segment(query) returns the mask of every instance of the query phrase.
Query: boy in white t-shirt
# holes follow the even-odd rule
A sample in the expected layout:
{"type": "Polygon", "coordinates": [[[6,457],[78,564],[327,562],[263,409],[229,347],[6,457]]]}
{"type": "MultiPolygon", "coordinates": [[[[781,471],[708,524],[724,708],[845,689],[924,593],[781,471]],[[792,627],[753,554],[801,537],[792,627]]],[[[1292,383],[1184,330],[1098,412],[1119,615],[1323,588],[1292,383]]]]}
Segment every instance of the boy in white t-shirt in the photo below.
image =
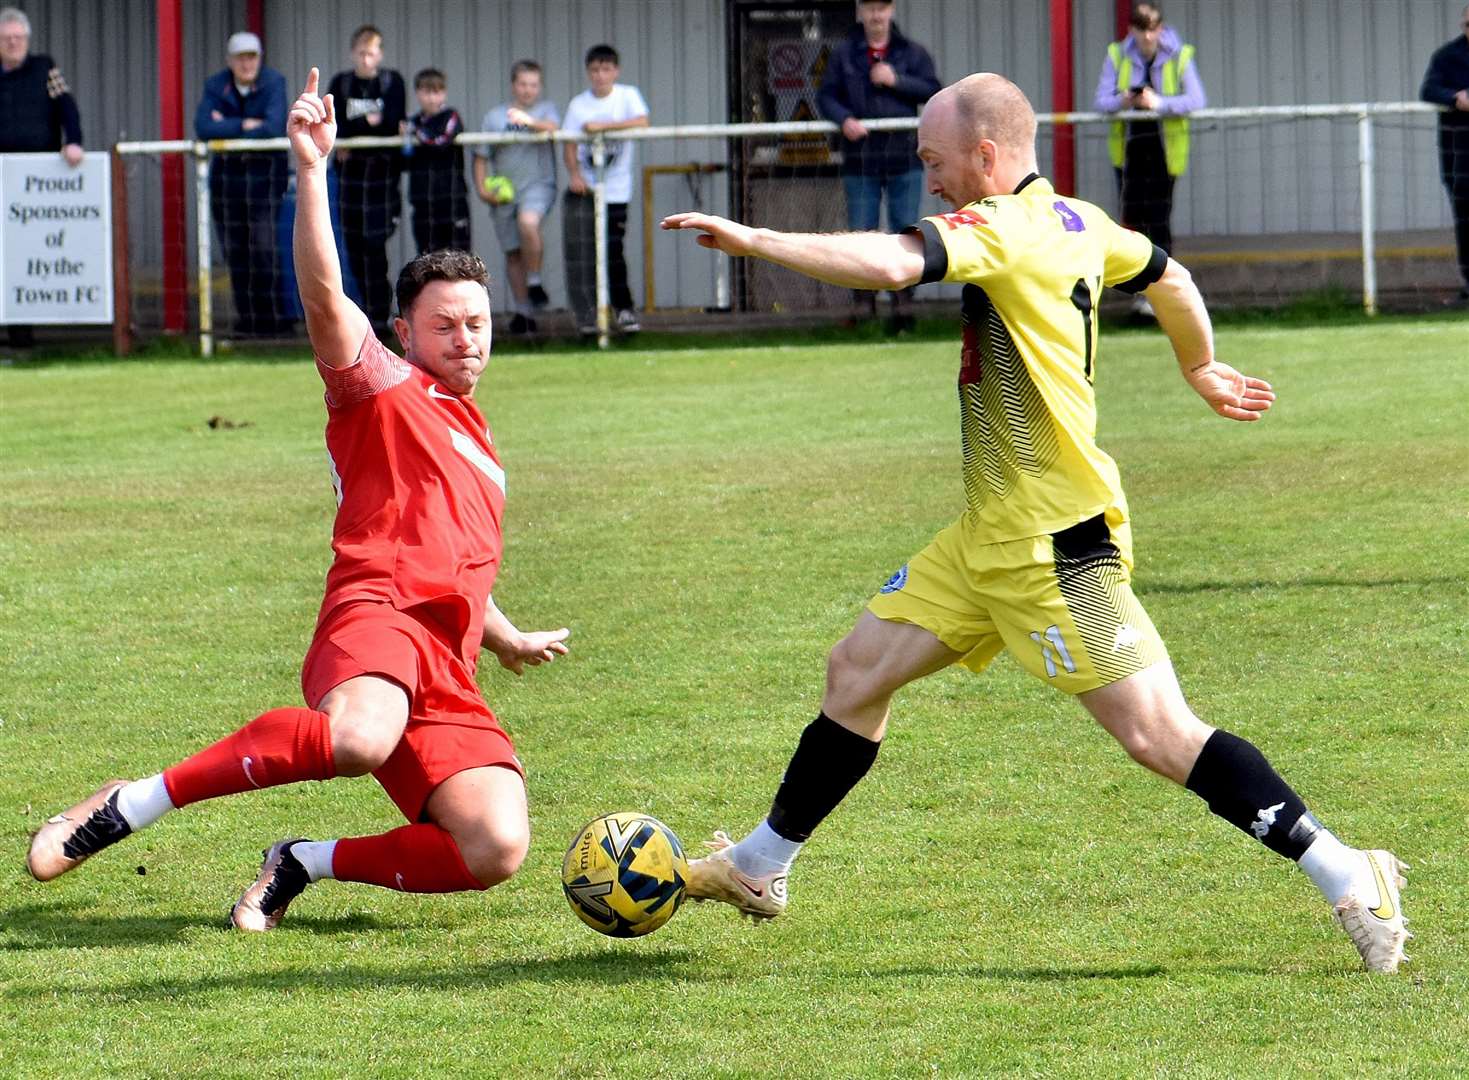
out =
{"type": "MultiPolygon", "coordinates": [[[[595,180],[591,143],[566,143],[562,152],[570,181],[565,197],[564,249],[569,297],[581,334],[596,334],[596,302],[595,221],[593,187],[595,180]]],[[[648,127],[648,108],[638,88],[617,83],[620,72],[619,55],[613,47],[603,43],[588,50],[585,61],[589,89],[571,99],[564,116],[563,130],[590,134],[648,127]]],[[[616,312],[615,327],[628,334],[641,329],[629,287],[624,248],[628,203],[631,197],[635,142],[629,141],[608,141],[603,176],[606,188],[608,234],[607,251],[611,303],[616,312]]]]}

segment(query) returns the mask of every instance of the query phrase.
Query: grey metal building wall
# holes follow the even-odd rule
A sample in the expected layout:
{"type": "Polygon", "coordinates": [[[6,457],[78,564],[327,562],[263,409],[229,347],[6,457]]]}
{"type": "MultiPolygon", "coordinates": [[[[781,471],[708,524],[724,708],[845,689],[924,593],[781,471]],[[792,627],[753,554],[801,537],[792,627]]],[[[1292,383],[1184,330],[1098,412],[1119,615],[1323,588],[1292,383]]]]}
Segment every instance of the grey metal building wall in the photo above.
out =
{"type": "MultiPolygon", "coordinates": [[[[727,118],[725,0],[316,0],[265,0],[267,60],[296,84],[310,63],[328,75],[348,66],[347,37],[360,22],[373,21],[386,33],[386,62],[408,76],[429,63],[447,72],[452,102],[475,128],[486,107],[506,97],[509,67],[518,57],[533,56],[545,65],[547,93],[562,106],[583,87],[581,56],[590,44],[610,40],[623,55],[623,79],[643,89],[655,124],[715,122],[727,118]]],[[[1414,99],[1429,54],[1456,32],[1461,0],[1164,0],[1166,17],[1194,44],[1212,105],[1242,105],[1414,99]]],[[[1179,187],[1174,223],[1179,235],[1350,230],[1358,223],[1355,131],[1339,123],[1294,121],[1219,132],[1200,125],[1193,169],[1179,187]]],[[[75,88],[89,147],[158,135],[155,0],[31,0],[23,4],[35,26],[34,47],[55,56],[75,88]]],[[[945,82],[975,70],[999,70],[1018,82],[1042,112],[1051,109],[1048,5],[1038,0],[898,0],[898,20],[908,34],[929,46],[945,82]]],[[[1377,126],[1379,217],[1383,228],[1447,229],[1447,207],[1433,167],[1431,121],[1377,126]]],[[[222,66],[224,39],[244,22],[245,0],[184,0],[185,99],[190,117],[206,75],[222,66]]],[[[703,250],[661,234],[656,239],[659,303],[700,306],[712,300],[712,262],[703,250]]],[[[1088,108],[1115,20],[1114,0],[1076,0],[1075,57],[1077,108],[1088,108]]],[[[1099,128],[1077,142],[1079,193],[1111,207],[1114,187],[1099,128]]],[[[723,160],[722,143],[642,144],[642,163],[723,160]]],[[[136,244],[157,244],[157,196],[146,175],[138,196],[145,208],[136,244]]],[[[502,261],[487,218],[476,200],[475,244],[494,268],[502,261]]],[[[634,205],[628,255],[635,288],[642,281],[641,210],[634,205]]],[[[549,281],[559,298],[559,213],[549,218],[549,281]]],[[[684,206],[687,190],[672,180],[659,183],[657,214],[684,206]]],[[[725,208],[722,183],[705,185],[712,209],[725,208]]],[[[1041,165],[1050,167],[1050,144],[1042,132],[1041,165]]],[[[400,255],[409,254],[406,225],[400,232],[400,255]]]]}

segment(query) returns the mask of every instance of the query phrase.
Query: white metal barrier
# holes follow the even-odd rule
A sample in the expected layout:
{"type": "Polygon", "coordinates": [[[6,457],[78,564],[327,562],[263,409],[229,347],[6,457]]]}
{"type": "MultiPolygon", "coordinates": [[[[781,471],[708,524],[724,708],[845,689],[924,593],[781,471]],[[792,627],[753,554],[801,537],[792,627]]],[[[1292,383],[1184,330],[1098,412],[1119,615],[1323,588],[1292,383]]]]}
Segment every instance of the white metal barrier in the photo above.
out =
{"type": "MultiPolygon", "coordinates": [[[[1192,121],[1221,121],[1318,118],[1353,118],[1356,123],[1363,304],[1367,314],[1376,314],[1378,306],[1375,193],[1374,121],[1383,117],[1433,114],[1442,111],[1439,107],[1419,102],[1365,103],[1203,109],[1188,115],[1192,121]]],[[[208,173],[210,155],[223,152],[255,152],[289,150],[288,139],[119,142],[114,149],[120,155],[191,154],[195,160],[196,268],[199,297],[199,349],[203,356],[213,355],[215,334],[211,284],[213,268],[208,173]]],[[[596,234],[596,284],[598,341],[603,348],[609,344],[612,326],[606,248],[607,203],[603,170],[609,138],[604,132],[591,136],[559,132],[527,134],[462,133],[456,142],[467,147],[527,143],[591,142],[593,149],[596,234]]],[[[781,123],[674,125],[619,131],[614,139],[647,142],[671,139],[836,134],[839,128],[825,120],[781,123]]],[[[1095,113],[1097,112],[1043,113],[1036,117],[1042,128],[1069,127],[1110,124],[1118,120],[1158,119],[1153,112],[1095,113]]],[[[342,139],[337,145],[346,148],[389,148],[403,145],[400,137],[342,139]]],[[[863,120],[868,130],[913,130],[918,119],[863,120]]]]}

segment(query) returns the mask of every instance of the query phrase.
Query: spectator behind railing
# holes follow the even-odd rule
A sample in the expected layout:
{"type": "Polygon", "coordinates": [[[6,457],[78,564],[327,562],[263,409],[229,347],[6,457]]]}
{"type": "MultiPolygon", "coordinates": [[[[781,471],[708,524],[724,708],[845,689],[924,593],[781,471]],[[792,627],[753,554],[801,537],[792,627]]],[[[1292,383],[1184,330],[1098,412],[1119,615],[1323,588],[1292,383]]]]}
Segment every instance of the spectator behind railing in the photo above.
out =
{"type": "MultiPolygon", "coordinates": [[[[888,231],[897,233],[916,222],[923,185],[923,171],[916,155],[916,134],[911,131],[869,132],[862,120],[913,116],[941,88],[931,56],[923,46],[905,37],[895,23],[893,0],[860,0],[857,9],[859,23],[831,53],[817,100],[822,117],[842,127],[842,179],[846,197],[848,226],[853,231],[877,230],[884,191],[887,199],[888,231]]],[[[887,329],[894,334],[912,328],[911,306],[912,288],[890,292],[892,312],[887,329]]],[[[875,316],[875,291],[853,289],[854,321],[875,316]]]]}
{"type": "MultiPolygon", "coordinates": [[[[563,237],[569,295],[579,332],[585,337],[598,333],[596,281],[593,147],[590,143],[566,143],[563,155],[569,176],[563,237]]],[[[620,59],[614,47],[603,44],[592,47],[585,56],[588,89],[570,100],[564,122],[564,130],[588,135],[648,126],[648,106],[637,87],[619,83],[620,59]]],[[[641,328],[629,286],[624,247],[635,154],[633,141],[606,142],[605,178],[607,226],[607,261],[611,303],[616,312],[615,327],[621,333],[635,333],[641,328]]]]}
{"type": "MultiPolygon", "coordinates": [[[[1172,250],[1171,217],[1175,180],[1187,170],[1190,139],[1189,121],[1183,115],[1206,106],[1205,92],[1194,60],[1195,46],[1184,43],[1173,27],[1164,25],[1159,5],[1139,2],[1133,6],[1128,37],[1109,45],[1095,96],[1096,110],[1109,113],[1130,110],[1158,111],[1166,119],[1113,123],[1109,139],[1109,153],[1118,178],[1122,223],[1148,237],[1166,253],[1172,250]]],[[[1150,318],[1153,314],[1148,300],[1139,293],[1134,297],[1133,312],[1150,318]]]]}
{"type": "MultiPolygon", "coordinates": [[[[236,315],[234,333],[246,336],[276,336],[290,333],[294,327],[282,304],[281,266],[276,239],[277,220],[289,177],[285,153],[276,152],[218,153],[211,158],[209,172],[211,216],[228,265],[236,315]]],[[[287,104],[286,81],[281,73],[263,64],[261,41],[253,32],[237,32],[227,40],[227,68],[207,79],[195,116],[195,131],[199,139],[271,139],[285,136],[287,104]]]]}
{"type": "Polygon", "coordinates": [[[1455,226],[1458,266],[1462,284],[1456,299],[1459,304],[1469,303],[1469,6],[1465,6],[1460,20],[1463,33],[1433,53],[1419,94],[1424,101],[1452,108],[1439,116],[1438,137],[1441,179],[1449,195],[1455,226]]]}
{"type": "Polygon", "coordinates": [[[413,211],[412,226],[419,255],[442,249],[471,250],[471,232],[468,198],[464,176],[463,150],[455,142],[464,125],[458,111],[447,106],[447,80],[443,72],[435,68],[425,68],[415,75],[415,92],[421,111],[410,120],[403,151],[408,155],[409,199],[413,211]]]}
{"type": "MultiPolygon", "coordinates": [[[[46,152],[59,150],[68,164],[74,167],[82,161],[83,151],[79,112],[63,75],[49,56],[42,54],[29,55],[31,25],[26,15],[15,7],[0,9],[0,153],[46,152]]],[[[10,346],[28,349],[34,342],[32,327],[12,324],[7,330],[10,346]]]]}
{"type": "MultiPolygon", "coordinates": [[[[476,146],[473,170],[476,194],[488,204],[497,236],[505,253],[507,277],[515,306],[509,329],[514,334],[534,333],[537,329],[533,314],[550,306],[541,275],[544,251],[541,222],[555,204],[557,182],[555,152],[552,143],[476,146]]],[[[556,131],[562,122],[555,102],[542,99],[542,68],[534,60],[519,60],[511,69],[512,101],[494,106],[483,116],[483,131],[521,133],[556,131]]]]}
{"type": "MultiPolygon", "coordinates": [[[[380,339],[391,340],[393,335],[390,319],[393,299],[386,245],[396,228],[401,211],[400,177],[404,156],[395,149],[339,149],[335,150],[340,179],[339,202],[347,257],[364,309],[380,339]]],[[[406,94],[403,79],[397,71],[383,67],[383,36],[375,26],[363,25],[351,37],[352,70],[337,73],[330,82],[341,139],[366,136],[393,137],[402,134],[406,118],[406,94]]]]}

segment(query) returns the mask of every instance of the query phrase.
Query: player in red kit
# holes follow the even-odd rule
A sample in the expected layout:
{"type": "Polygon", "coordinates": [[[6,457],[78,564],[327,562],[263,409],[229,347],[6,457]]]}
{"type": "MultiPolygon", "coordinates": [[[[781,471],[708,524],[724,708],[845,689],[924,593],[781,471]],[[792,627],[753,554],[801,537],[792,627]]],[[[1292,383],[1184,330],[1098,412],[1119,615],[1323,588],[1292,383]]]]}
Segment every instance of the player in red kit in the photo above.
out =
{"type": "Polygon", "coordinates": [[[478,690],[474,675],[481,646],[514,673],[565,654],[568,630],[522,633],[497,609],[490,593],[501,559],[505,477],[484,418],[471,397],[490,353],[491,322],[486,269],[478,257],[459,251],[435,251],[406,265],[397,283],[401,359],[378,342],[365,315],[344,294],[328,210],[325,173],[337,130],[332,96],[318,97],[318,72],[314,67],[287,120],[298,183],[294,265],[328,409],[326,440],[338,507],[324,601],[301,676],[307,708],[274,708],[219,742],[154,776],[131,782],[115,780],[42,827],[33,838],[26,865],[37,880],[52,879],[177,807],[224,795],[300,781],[372,773],[411,823],[380,835],[331,841],[284,840],[269,848],[259,876],[234,905],[231,922],[241,930],[272,930],[305,886],[326,876],[418,893],[486,889],[512,876],[526,855],[529,833],[523,770],[512,745],[478,690]]]}

